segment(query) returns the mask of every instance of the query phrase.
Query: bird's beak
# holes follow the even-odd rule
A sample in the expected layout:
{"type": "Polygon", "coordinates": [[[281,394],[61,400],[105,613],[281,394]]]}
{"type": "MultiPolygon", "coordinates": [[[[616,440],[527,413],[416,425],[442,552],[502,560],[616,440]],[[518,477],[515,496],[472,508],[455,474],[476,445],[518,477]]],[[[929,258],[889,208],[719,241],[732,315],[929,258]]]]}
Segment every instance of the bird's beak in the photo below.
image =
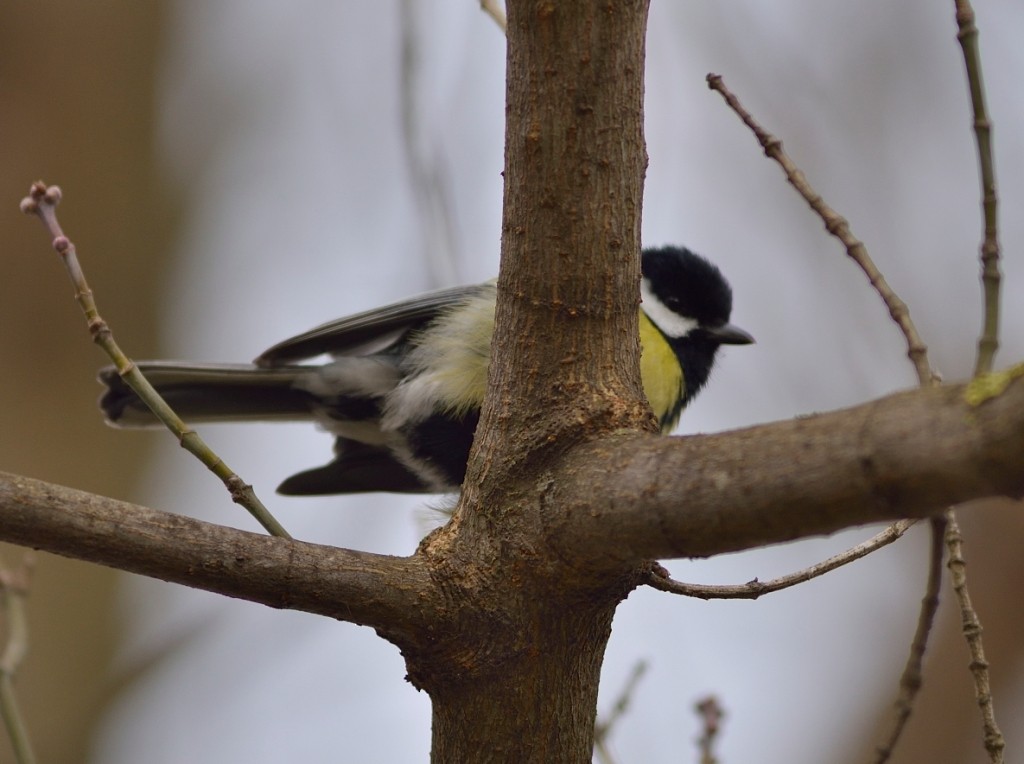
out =
{"type": "Polygon", "coordinates": [[[755,343],[753,336],[744,330],[732,324],[727,324],[717,327],[703,327],[705,332],[721,344],[742,345],[755,343]]]}

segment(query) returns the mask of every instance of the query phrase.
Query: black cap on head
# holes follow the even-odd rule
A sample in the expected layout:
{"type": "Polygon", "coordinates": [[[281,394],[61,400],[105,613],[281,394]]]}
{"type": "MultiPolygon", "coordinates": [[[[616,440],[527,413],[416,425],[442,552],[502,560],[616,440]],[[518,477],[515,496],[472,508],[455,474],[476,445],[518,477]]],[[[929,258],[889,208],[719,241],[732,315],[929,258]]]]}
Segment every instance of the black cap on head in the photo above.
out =
{"type": "Polygon", "coordinates": [[[700,325],[712,327],[728,324],[732,306],[732,294],[730,286],[717,267],[688,249],[681,247],[667,246],[645,249],[642,254],[642,274],[647,280],[651,291],[666,307],[683,316],[695,319],[700,325]]]}

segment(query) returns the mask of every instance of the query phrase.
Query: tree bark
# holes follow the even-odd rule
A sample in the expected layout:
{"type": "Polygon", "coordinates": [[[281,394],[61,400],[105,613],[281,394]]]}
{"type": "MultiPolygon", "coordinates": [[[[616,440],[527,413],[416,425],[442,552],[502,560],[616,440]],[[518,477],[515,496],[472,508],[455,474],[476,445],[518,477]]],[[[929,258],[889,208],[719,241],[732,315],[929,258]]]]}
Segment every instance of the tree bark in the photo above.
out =
{"type": "MultiPolygon", "coordinates": [[[[431,694],[434,709],[432,759],[438,762],[587,762],[591,761],[598,688],[604,652],[611,630],[615,598],[600,597],[549,607],[550,602],[563,602],[557,596],[546,602],[537,601],[518,614],[513,628],[528,635],[516,653],[505,656],[493,671],[469,681],[441,681],[431,694]]],[[[498,649],[504,648],[504,639],[494,641],[498,649]]]]}
{"type": "Polygon", "coordinates": [[[432,590],[421,562],[413,558],[393,557],[286,540],[209,523],[15,475],[0,473],[0,539],[58,554],[275,607],[300,610],[394,631],[399,628],[414,631],[424,626],[415,622],[422,611],[421,602],[432,590]]]}
{"type": "Polygon", "coordinates": [[[930,515],[958,503],[985,496],[1020,497],[1024,492],[1024,476],[1019,467],[1024,449],[1024,379],[1016,379],[999,395],[979,405],[968,401],[970,385],[922,389],[899,393],[853,408],[709,436],[674,438],[624,435],[598,441],[576,450],[550,486],[549,538],[562,557],[604,565],[647,558],[703,557],[834,532],[854,525],[930,515]]]}
{"type": "MultiPolygon", "coordinates": [[[[412,558],[401,558],[284,540],[208,523],[24,477],[0,473],[0,540],[281,608],[298,609],[410,635],[434,628],[452,615],[463,592],[485,589],[487,579],[509,577],[521,588],[527,579],[515,567],[551,578],[550,587],[561,588],[559,568],[568,569],[568,583],[586,594],[612,569],[611,586],[627,587],[616,575],[645,559],[712,555],[831,532],[868,523],[930,514],[954,503],[995,496],[1019,498],[1024,494],[1024,378],[1017,378],[998,395],[978,405],[965,402],[965,385],[907,391],[845,410],[714,435],[671,438],[617,432],[583,445],[538,476],[534,512],[515,535],[474,531],[473,543],[453,541],[453,529],[434,532],[412,558]],[[502,547],[520,545],[518,553],[502,547]]],[[[509,602],[495,602],[483,610],[514,609],[509,602]]]]}
{"type": "Polygon", "coordinates": [[[466,503],[483,512],[500,505],[510,483],[523,473],[523,463],[549,459],[547,444],[558,451],[589,436],[620,427],[655,429],[640,383],[638,334],[640,222],[646,154],[643,132],[644,54],[647,0],[596,3],[508,2],[508,29],[505,188],[501,263],[489,385],[464,496],[466,503]]]}
{"type": "Polygon", "coordinates": [[[597,579],[569,569],[544,546],[536,476],[573,445],[618,429],[655,429],[640,383],[638,333],[640,221],[646,155],[643,134],[644,51],[648,0],[625,0],[596,3],[519,2],[508,2],[505,189],[501,263],[488,389],[465,484],[453,522],[422,545],[427,559],[449,572],[457,560],[454,618],[439,657],[436,644],[404,648],[412,677],[431,693],[434,711],[432,760],[436,762],[591,761],[599,675],[615,606],[639,580],[639,565],[625,564],[597,579]]]}

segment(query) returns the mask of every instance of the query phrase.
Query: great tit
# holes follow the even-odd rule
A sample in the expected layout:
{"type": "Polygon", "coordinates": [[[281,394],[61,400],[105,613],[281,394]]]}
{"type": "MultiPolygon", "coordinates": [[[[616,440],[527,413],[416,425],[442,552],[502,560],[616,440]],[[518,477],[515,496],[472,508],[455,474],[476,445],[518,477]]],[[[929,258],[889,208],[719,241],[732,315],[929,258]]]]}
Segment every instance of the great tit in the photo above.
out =
{"type": "MultiPolygon", "coordinates": [[[[462,482],[485,390],[497,286],[492,282],[443,290],[330,322],[271,347],[250,365],[142,362],[137,365],[177,413],[188,421],[314,420],[336,436],[334,461],[286,479],[277,490],[285,495],[315,495],[381,491],[411,493],[457,493],[462,482]],[[323,364],[307,363],[321,354],[331,358],[323,364]]],[[[752,335],[730,324],[732,290],[718,268],[686,248],[647,248],[642,255],[640,330],[642,386],[664,433],[674,428],[682,410],[707,382],[719,345],[753,343],[752,335]]],[[[109,424],[131,427],[154,425],[157,420],[110,366],[98,374],[107,389],[99,402],[109,424]]]]}

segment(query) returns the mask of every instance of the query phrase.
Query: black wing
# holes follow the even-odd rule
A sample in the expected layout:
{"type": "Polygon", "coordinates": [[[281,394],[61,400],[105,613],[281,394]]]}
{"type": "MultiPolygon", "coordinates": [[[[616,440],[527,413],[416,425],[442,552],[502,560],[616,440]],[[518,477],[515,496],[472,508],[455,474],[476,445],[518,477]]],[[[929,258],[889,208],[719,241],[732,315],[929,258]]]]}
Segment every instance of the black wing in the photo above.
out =
{"type": "Polygon", "coordinates": [[[339,437],[336,442],[336,458],[324,466],[304,471],[289,477],[276,489],[279,494],[291,496],[328,495],[369,492],[417,493],[434,493],[435,490],[402,464],[385,448],[365,444],[339,437]]]}
{"type": "Polygon", "coordinates": [[[343,355],[362,355],[380,351],[390,346],[411,330],[428,323],[446,309],[476,294],[482,289],[483,285],[471,285],[440,290],[329,322],[277,344],[260,355],[254,362],[259,367],[273,367],[309,359],[322,354],[343,355]]]}

